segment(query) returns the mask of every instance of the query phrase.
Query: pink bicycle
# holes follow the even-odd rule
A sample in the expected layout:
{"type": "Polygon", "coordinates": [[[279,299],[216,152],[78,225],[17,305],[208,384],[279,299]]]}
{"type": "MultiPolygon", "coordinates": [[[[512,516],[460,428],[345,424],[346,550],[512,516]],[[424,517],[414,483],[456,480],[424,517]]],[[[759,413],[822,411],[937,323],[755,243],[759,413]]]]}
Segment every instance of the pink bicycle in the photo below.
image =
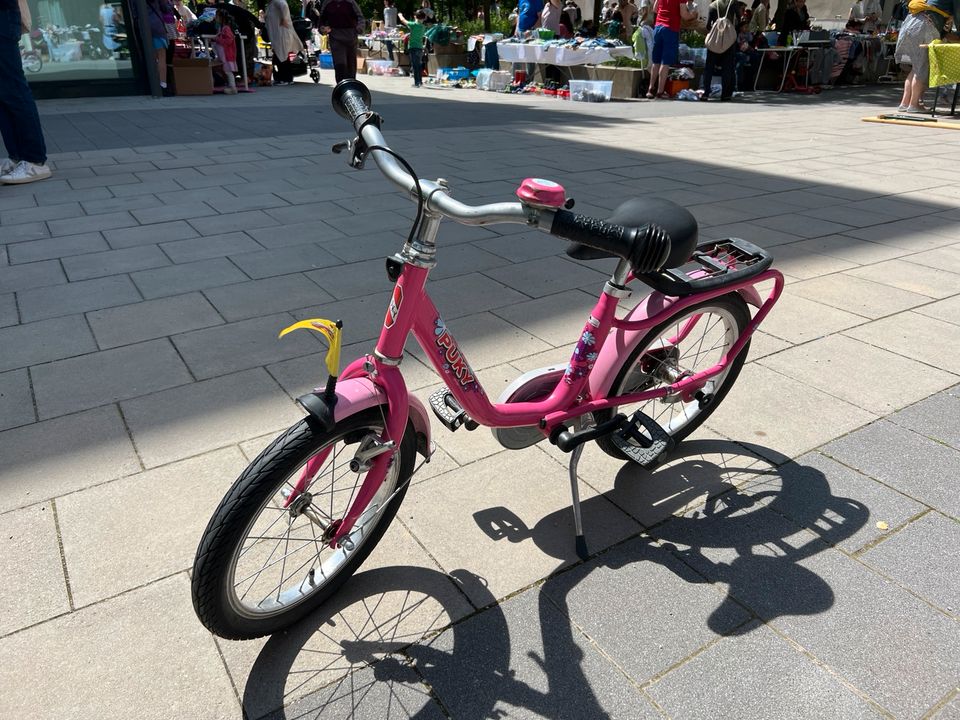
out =
{"type": "Polygon", "coordinates": [[[697,221],[685,210],[661,199],[625,202],[607,222],[575,214],[560,185],[528,178],[517,191],[520,201],[472,207],[452,199],[444,182],[421,181],[401,157],[387,147],[366,86],[349,79],[335,87],[333,108],[352,123],[358,137],[333,149],[351,152],[351,166],[360,169],[371,156],[383,174],[415,199],[419,208],[403,251],[387,260],[387,273],[395,285],[375,351],[339,371],[340,323],[317,319],[300,322],[282,332],[305,328],[322,332],[329,342],[327,384],[297,400],[308,415],[272,442],[239,477],[212,516],[198,548],[192,581],[194,607],[203,624],[222,638],[247,639],[278,632],[325,602],[355,572],[383,535],[405,496],[418,453],[428,462],[432,451],[430,420],[423,404],[408,392],[400,368],[405,344],[411,332],[447,386],[429,398],[435,416],[451,430],[489,426],[504,448],[521,449],[547,439],[571,455],[569,470],[578,554],[587,557],[577,486],[577,466],[584,442],[592,440],[612,456],[652,468],[712,413],[732,387],[746,358],[750,337],[780,296],[784,280],[765,251],[738,238],[697,244],[697,221]],[[568,364],[525,373],[506,389],[498,402],[492,404],[426,290],[428,274],[435,265],[438,229],[443,216],[465,224],[520,223],[572,241],[566,252],[577,259],[621,258],[582,329],[568,364]],[[619,303],[630,296],[629,283],[639,281],[654,289],[621,319],[615,315],[619,303]],[[755,286],[764,281],[773,281],[764,300],[755,286]]]}

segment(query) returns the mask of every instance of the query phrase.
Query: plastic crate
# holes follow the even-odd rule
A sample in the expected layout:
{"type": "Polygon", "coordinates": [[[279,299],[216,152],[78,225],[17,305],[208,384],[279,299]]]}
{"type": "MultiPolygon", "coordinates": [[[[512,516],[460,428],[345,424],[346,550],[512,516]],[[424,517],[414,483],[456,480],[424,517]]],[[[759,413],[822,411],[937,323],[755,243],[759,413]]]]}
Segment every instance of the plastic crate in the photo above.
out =
{"type": "Polygon", "coordinates": [[[477,89],[498,92],[510,85],[513,76],[508,72],[504,71],[496,71],[488,69],[482,69],[478,72],[477,79],[477,89]]]}
{"type": "Polygon", "coordinates": [[[571,80],[569,83],[570,99],[574,101],[591,102],[605,102],[611,100],[613,81],[583,80],[571,80]]]}
{"type": "Polygon", "coordinates": [[[323,52],[325,53],[321,53],[319,57],[320,67],[324,69],[333,69],[334,65],[332,57],[332,54],[328,52],[323,52]]]}
{"type": "Polygon", "coordinates": [[[438,79],[443,79],[444,77],[448,80],[453,81],[467,79],[470,77],[470,72],[467,68],[460,66],[456,67],[443,67],[439,68],[436,75],[438,79]]]}

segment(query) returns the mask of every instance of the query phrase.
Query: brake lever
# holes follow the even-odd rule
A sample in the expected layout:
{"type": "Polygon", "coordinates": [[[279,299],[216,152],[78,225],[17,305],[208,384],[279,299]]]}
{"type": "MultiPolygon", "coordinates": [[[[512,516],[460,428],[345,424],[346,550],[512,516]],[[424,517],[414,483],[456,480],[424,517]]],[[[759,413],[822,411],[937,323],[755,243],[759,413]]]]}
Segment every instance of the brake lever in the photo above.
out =
{"type": "Polygon", "coordinates": [[[334,154],[339,154],[346,150],[352,150],[353,141],[345,141],[333,145],[331,149],[334,154]]]}
{"type": "Polygon", "coordinates": [[[368,151],[367,145],[360,136],[352,140],[335,144],[332,148],[332,153],[339,154],[346,150],[351,151],[351,158],[349,162],[350,166],[356,169],[363,169],[368,151]]]}

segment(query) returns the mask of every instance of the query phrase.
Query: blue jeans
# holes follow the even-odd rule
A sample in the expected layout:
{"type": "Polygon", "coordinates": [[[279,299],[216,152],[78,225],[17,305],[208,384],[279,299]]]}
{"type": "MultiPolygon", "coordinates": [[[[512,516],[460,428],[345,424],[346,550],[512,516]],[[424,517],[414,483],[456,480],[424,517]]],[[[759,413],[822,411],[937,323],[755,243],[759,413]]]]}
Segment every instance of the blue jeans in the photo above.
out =
{"type": "Polygon", "coordinates": [[[42,164],[46,163],[46,150],[37,108],[23,71],[19,47],[21,32],[21,20],[19,11],[15,6],[13,10],[0,10],[0,134],[10,160],[42,164]]]}
{"type": "Polygon", "coordinates": [[[422,48],[409,48],[408,50],[411,61],[411,71],[414,78],[414,82],[416,86],[420,86],[422,83],[422,48]]]}

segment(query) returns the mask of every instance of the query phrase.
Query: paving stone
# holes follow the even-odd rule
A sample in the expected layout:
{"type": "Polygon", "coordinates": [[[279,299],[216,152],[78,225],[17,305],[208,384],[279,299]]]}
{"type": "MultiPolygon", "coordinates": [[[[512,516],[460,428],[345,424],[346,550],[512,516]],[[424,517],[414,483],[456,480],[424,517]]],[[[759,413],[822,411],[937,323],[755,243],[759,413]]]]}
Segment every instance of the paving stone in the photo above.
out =
{"type": "Polygon", "coordinates": [[[217,210],[199,200],[188,204],[164,204],[157,207],[152,207],[131,211],[135,218],[142,224],[163,223],[171,221],[185,220],[219,214],[217,210]]]}
{"type": "Polygon", "coordinates": [[[212,512],[247,463],[237,448],[226,448],[69,495],[58,500],[58,515],[63,546],[75,606],[80,607],[188,568],[194,560],[197,545],[212,512]],[[104,548],[115,548],[108,555],[100,551],[104,548]],[[130,506],[138,506],[138,513],[129,512],[130,506]],[[141,530],[146,527],[152,528],[146,536],[141,530]]]}
{"type": "Polygon", "coordinates": [[[350,263],[373,259],[382,259],[393,255],[402,250],[406,237],[398,232],[384,231],[370,235],[360,235],[352,237],[343,237],[343,233],[338,233],[337,237],[320,241],[321,245],[328,251],[346,263],[350,263]]]}
{"type": "Polygon", "coordinates": [[[340,264],[337,258],[315,244],[306,244],[284,248],[232,255],[231,260],[251,277],[257,279],[303,271],[340,264]]]}
{"type": "Polygon", "coordinates": [[[98,231],[108,231],[120,228],[129,228],[137,226],[137,222],[130,213],[125,211],[121,212],[106,213],[63,220],[48,221],[50,232],[53,236],[76,234],[98,231]]]}
{"type": "Polygon", "coordinates": [[[910,429],[934,440],[960,450],[960,397],[949,392],[943,392],[932,396],[886,418],[891,422],[910,429]]]}
{"type": "Polygon", "coordinates": [[[53,510],[49,504],[41,504],[0,515],[0,570],[6,578],[0,594],[4,601],[0,605],[0,634],[6,634],[69,611],[66,583],[63,573],[53,510]]]}
{"type": "Polygon", "coordinates": [[[874,415],[852,405],[755,363],[744,366],[737,384],[706,422],[707,426],[729,438],[762,445],[761,454],[776,461],[778,456],[795,457],[875,419],[874,415]],[[783,423],[783,417],[818,417],[818,423],[783,423]]]}
{"type": "Polygon", "coordinates": [[[202,235],[216,235],[234,231],[241,231],[280,225],[276,220],[260,210],[235,213],[228,216],[220,216],[190,219],[190,224],[202,235]]]}
{"type": "Polygon", "coordinates": [[[308,354],[317,351],[321,341],[310,332],[296,333],[279,340],[277,336],[280,330],[293,323],[288,313],[262,317],[182,334],[173,338],[174,343],[190,369],[197,378],[204,379],[308,354]]]}
{"type": "Polygon", "coordinates": [[[55,285],[67,282],[59,263],[53,260],[43,261],[4,267],[0,267],[0,287],[5,293],[55,285]]]}
{"type": "Polygon", "coordinates": [[[140,467],[128,434],[116,407],[106,407],[0,432],[0,452],[5,460],[0,470],[0,512],[41,501],[138,471],[140,467]]]}
{"type": "Polygon", "coordinates": [[[453,717],[568,718],[622,718],[651,719],[661,717],[646,695],[633,685],[599,653],[587,637],[577,631],[549,600],[535,590],[530,590],[476,616],[409,651],[427,682],[453,717]]]}
{"type": "Polygon", "coordinates": [[[160,392],[121,403],[124,414],[145,466],[150,468],[219,448],[284,428],[299,420],[303,415],[263,369],[256,369],[160,392]]]}
{"type": "Polygon", "coordinates": [[[865,278],[882,284],[939,299],[954,295],[960,287],[960,274],[955,273],[928,266],[923,266],[902,260],[896,259],[851,270],[850,274],[865,278]]]}
{"type": "Polygon", "coordinates": [[[949,246],[906,256],[903,259],[908,262],[920,265],[924,267],[947,271],[954,273],[960,273],[960,244],[949,246]]]}
{"type": "Polygon", "coordinates": [[[762,226],[795,234],[808,238],[843,233],[851,229],[848,225],[813,218],[797,214],[789,213],[787,214],[753,220],[754,223],[762,226]]]}
{"type": "Polygon", "coordinates": [[[196,231],[184,221],[180,220],[115,230],[108,230],[103,233],[113,249],[118,249],[144,245],[151,245],[159,243],[198,237],[196,231]]]}
{"type": "Polygon", "coordinates": [[[163,243],[159,246],[174,263],[185,263],[212,258],[257,251],[262,249],[259,244],[243,233],[237,232],[220,235],[163,243]]]}
{"type": "Polygon", "coordinates": [[[144,208],[154,208],[160,206],[160,201],[153,195],[146,194],[132,197],[115,197],[87,200],[80,203],[88,215],[92,215],[122,211],[132,211],[144,208]]]}
{"type": "MultiPolygon", "coordinates": [[[[802,241],[789,246],[799,252],[810,252],[833,256],[848,261],[857,265],[863,265],[892,259],[907,254],[906,250],[850,237],[843,235],[834,235],[802,241]]],[[[775,256],[776,265],[779,258],[775,256]]]]}
{"type": "MultiPolygon", "coordinates": [[[[329,250],[328,243],[332,240],[346,238],[343,234],[329,226],[319,223],[301,223],[249,230],[248,234],[257,240],[259,244],[268,249],[274,249],[312,243],[317,243],[329,250]]],[[[344,240],[344,244],[350,248],[353,241],[344,240]]],[[[386,233],[390,237],[399,237],[392,233],[386,233]]],[[[402,241],[398,241],[397,247],[402,246],[402,241]]]]}
{"type": "Polygon", "coordinates": [[[140,295],[128,277],[121,275],[69,283],[68,284],[22,291],[17,295],[22,321],[27,322],[126,304],[140,300],[140,295]]]}
{"type": "Polygon", "coordinates": [[[787,295],[796,295],[869,318],[878,318],[893,314],[929,302],[929,297],[884,285],[846,273],[840,273],[790,284],[787,295]]]}
{"type": "Polygon", "coordinates": [[[60,258],[96,252],[110,249],[108,245],[100,233],[90,233],[49,239],[45,239],[19,243],[11,246],[10,251],[11,260],[15,263],[23,263],[60,258]]]}
{"type": "Polygon", "coordinates": [[[68,202],[56,205],[36,207],[14,210],[0,210],[0,226],[4,226],[4,233],[7,226],[25,223],[81,217],[85,213],[78,202],[68,202]]]}
{"type": "Polygon", "coordinates": [[[3,228],[3,238],[4,242],[11,243],[34,240],[49,237],[50,233],[45,222],[31,222],[3,228]]]}
{"type": "MultiPolygon", "coordinates": [[[[284,704],[297,703],[299,698],[307,697],[301,708],[320,705],[324,686],[329,688],[351,680],[348,674],[387,657],[381,670],[395,667],[398,650],[436,633],[474,611],[456,586],[473,578],[465,573],[448,576],[437,570],[436,565],[399,522],[394,522],[356,575],[322,608],[284,635],[272,640],[259,640],[243,643],[220,643],[225,662],[235,677],[248,678],[243,700],[246,712],[251,717],[260,717],[284,704]]],[[[353,693],[359,708],[364,708],[362,693],[353,693]]],[[[378,674],[381,683],[390,684],[390,678],[378,674]]]]}
{"type": "Polygon", "coordinates": [[[920,716],[955,685],[960,659],[954,651],[960,641],[960,631],[953,620],[871,571],[856,560],[832,550],[766,505],[730,502],[705,513],[678,518],[657,529],[657,537],[674,545],[683,559],[713,582],[728,586],[730,597],[748,608],[894,716],[920,716]],[[909,657],[909,670],[905,670],[904,659],[909,657]]]}
{"type": "Polygon", "coordinates": [[[24,367],[35,364],[60,359],[93,351],[96,347],[93,337],[80,316],[72,316],[13,326],[0,330],[0,345],[3,349],[0,359],[0,371],[24,367]]]}
{"type": "Polygon", "coordinates": [[[485,271],[486,275],[530,297],[540,297],[579,287],[596,285],[599,292],[609,275],[599,273],[575,263],[559,257],[551,257],[523,263],[514,264],[485,271]]]}
{"type": "MultiPolygon", "coordinates": [[[[441,567],[448,569],[467,567],[483,576],[489,585],[485,592],[499,599],[576,561],[572,513],[566,472],[558,463],[540,462],[533,477],[528,459],[516,453],[503,452],[422,484],[432,492],[407,497],[399,516],[411,531],[432,553],[441,567]],[[514,492],[517,477],[536,483],[536,492],[514,492]],[[440,518],[435,511],[438,507],[445,508],[440,518]]],[[[639,526],[582,482],[580,488],[585,526],[590,528],[590,549],[596,552],[639,531],[639,526]]],[[[467,594],[475,603],[483,598],[467,589],[467,594]]]]}
{"type": "Polygon", "coordinates": [[[803,248],[793,244],[777,246],[775,257],[775,267],[786,275],[802,279],[807,279],[831,274],[846,270],[856,269],[856,264],[840,258],[812,252],[807,248],[803,248]]]}
{"type": "Polygon", "coordinates": [[[955,343],[943,341],[954,333],[953,325],[912,312],[908,312],[882,319],[847,330],[844,334],[928,364],[935,367],[960,375],[960,355],[955,351],[955,343]]]}
{"type": "Polygon", "coordinates": [[[297,310],[293,314],[297,320],[316,318],[341,319],[344,325],[344,341],[352,343],[377,339],[383,327],[383,317],[390,300],[390,292],[382,292],[344,300],[332,301],[322,305],[297,310]]]}
{"type": "Polygon", "coordinates": [[[671,717],[696,718],[731,717],[760,720],[772,717],[803,719],[813,717],[876,718],[875,711],[826,669],[817,665],[769,629],[761,625],[753,625],[747,634],[725,638],[685,664],[672,671],[649,688],[648,692],[671,717]],[[710,678],[725,677],[724,683],[716,683],[710,678]],[[693,687],[699,688],[696,693],[690,692],[693,687]]]}
{"type": "Polygon", "coordinates": [[[957,720],[960,716],[960,695],[955,691],[952,700],[936,713],[933,717],[937,720],[957,720]]]}
{"type": "Polygon", "coordinates": [[[942,389],[952,386],[960,379],[955,375],[927,367],[918,362],[841,335],[831,335],[782,352],[774,356],[760,360],[760,364],[879,415],[885,415],[942,389]],[[897,383],[878,383],[877,377],[898,377],[897,383]],[[862,368],[870,368],[870,373],[864,373],[862,368]]]}
{"type": "Polygon", "coordinates": [[[227,321],[232,321],[262,316],[280,311],[300,308],[310,304],[332,300],[331,296],[302,274],[292,274],[215,288],[206,291],[205,295],[220,312],[227,321]]]}
{"type": "Polygon", "coordinates": [[[793,289],[795,285],[791,284],[765,319],[761,327],[765,332],[793,343],[804,343],[864,323],[864,318],[833,306],[794,295],[793,289]]]}
{"type": "Polygon", "coordinates": [[[127,718],[134,714],[141,718],[167,718],[173,716],[213,719],[239,715],[238,703],[211,636],[196,622],[189,598],[189,580],[182,574],[0,640],[0,681],[5,689],[5,706],[14,717],[49,718],[80,717],[127,718]],[[38,671],[33,683],[20,682],[23,672],[38,671]]]}
{"type": "Polygon", "coordinates": [[[880,421],[830,443],[824,449],[825,454],[949,515],[960,518],[960,501],[950,487],[943,482],[943,477],[949,477],[960,462],[960,451],[946,446],[886,421],[880,421]]]}
{"type": "Polygon", "coordinates": [[[0,328],[19,323],[19,317],[13,292],[8,294],[0,294],[0,328]]]}
{"type": "Polygon", "coordinates": [[[30,381],[27,370],[21,369],[0,374],[0,430],[28,424],[36,420],[30,381]]]}
{"type": "Polygon", "coordinates": [[[62,262],[68,277],[71,281],[83,280],[111,275],[117,275],[171,264],[157,245],[148,245],[83,255],[75,257],[65,258],[62,262]]]}
{"type": "Polygon", "coordinates": [[[103,349],[124,345],[220,324],[224,321],[199,292],[185,295],[143,302],[89,313],[87,317],[98,344],[103,349]]]}
{"type": "Polygon", "coordinates": [[[145,298],[149,299],[185,293],[244,281],[249,278],[226,258],[217,258],[132,273],[131,277],[145,298]]]}
{"type": "Polygon", "coordinates": [[[956,616],[960,613],[960,523],[935,512],[929,512],[861,556],[865,562],[912,590],[949,614],[956,616]]]}
{"type": "Polygon", "coordinates": [[[541,590],[563,610],[577,627],[583,630],[636,683],[643,684],[667,670],[722,634],[726,634],[751,618],[746,611],[732,604],[721,604],[724,596],[702,578],[698,579],[669,551],[654,544],[649,538],[644,537],[629,541],[578,568],[547,581],[541,590]],[[643,588],[641,593],[624,593],[624,587],[643,588]]]}
{"type": "Polygon", "coordinates": [[[446,320],[513,305],[527,300],[528,296],[520,293],[496,281],[481,275],[470,275],[442,280],[431,283],[428,290],[442,317],[446,320]]]}
{"type": "MultiPolygon", "coordinates": [[[[318,224],[322,221],[335,218],[347,218],[353,216],[353,211],[331,202],[315,202],[308,204],[269,208],[265,212],[279,223],[286,225],[305,223],[311,223],[318,224]]],[[[377,210],[384,209],[378,205],[377,210]]],[[[368,205],[364,212],[370,209],[368,205]]]]}
{"type": "Polygon", "coordinates": [[[568,346],[572,349],[585,322],[596,303],[596,298],[582,291],[568,291],[530,301],[516,301],[495,309],[494,313],[541,339],[554,346],[568,346]]]}
{"type": "Polygon", "coordinates": [[[877,525],[884,522],[888,529],[896,528],[927,510],[925,506],[886,486],[819,453],[810,453],[781,466],[774,473],[759,473],[741,487],[756,502],[772,505],[773,509],[821,537],[824,541],[852,553],[886,536],[888,532],[877,525]]]}
{"type": "Polygon", "coordinates": [[[31,371],[39,416],[44,419],[143,395],[167,388],[189,383],[193,380],[176,351],[167,340],[156,340],[90,354],[33,367],[31,371]],[[77,378],[83,378],[83,383],[77,384],[77,378]]]}

